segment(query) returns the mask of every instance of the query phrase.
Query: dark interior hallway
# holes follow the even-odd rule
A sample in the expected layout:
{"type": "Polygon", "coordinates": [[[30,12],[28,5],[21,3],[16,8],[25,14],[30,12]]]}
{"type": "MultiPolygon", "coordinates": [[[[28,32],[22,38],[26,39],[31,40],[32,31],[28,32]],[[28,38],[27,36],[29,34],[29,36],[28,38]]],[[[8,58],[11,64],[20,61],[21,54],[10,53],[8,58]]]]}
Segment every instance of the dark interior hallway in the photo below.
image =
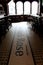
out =
{"type": "Polygon", "coordinates": [[[8,65],[6,64],[11,65],[43,65],[43,38],[39,37],[32,29],[31,23],[25,22],[21,21],[23,22],[16,23],[12,23],[12,26],[9,30],[3,38],[2,36],[2,42],[0,42],[0,65],[8,65]]]}

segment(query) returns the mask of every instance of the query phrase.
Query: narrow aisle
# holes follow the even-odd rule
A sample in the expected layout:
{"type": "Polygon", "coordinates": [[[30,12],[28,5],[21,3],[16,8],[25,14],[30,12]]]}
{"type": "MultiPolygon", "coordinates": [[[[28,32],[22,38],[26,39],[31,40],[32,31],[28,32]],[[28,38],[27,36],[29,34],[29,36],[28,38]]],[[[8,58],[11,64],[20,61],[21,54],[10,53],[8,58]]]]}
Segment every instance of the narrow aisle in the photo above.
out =
{"type": "Polygon", "coordinates": [[[9,63],[8,65],[34,65],[33,59],[30,48],[28,38],[27,40],[27,35],[28,31],[27,22],[22,22],[18,23],[14,24],[15,29],[14,27],[15,31],[14,34],[15,32],[14,42],[13,40],[13,45],[10,58],[9,63]]]}

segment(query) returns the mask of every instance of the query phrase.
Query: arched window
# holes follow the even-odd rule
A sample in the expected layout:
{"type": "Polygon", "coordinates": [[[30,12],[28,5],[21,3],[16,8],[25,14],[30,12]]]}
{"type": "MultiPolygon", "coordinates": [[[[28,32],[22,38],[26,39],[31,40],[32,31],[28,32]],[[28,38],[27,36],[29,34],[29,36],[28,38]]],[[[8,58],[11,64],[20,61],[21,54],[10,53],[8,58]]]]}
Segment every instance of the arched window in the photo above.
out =
{"type": "Polygon", "coordinates": [[[24,14],[28,14],[26,15],[30,14],[30,3],[31,2],[28,1],[24,2],[24,14]]]}
{"type": "Polygon", "coordinates": [[[32,4],[32,13],[33,15],[37,15],[38,9],[38,3],[35,1],[33,1],[32,4]]]}
{"type": "Polygon", "coordinates": [[[14,4],[13,0],[9,2],[8,5],[9,11],[9,15],[15,15],[15,2],[14,4]]]}
{"type": "Polygon", "coordinates": [[[16,3],[17,15],[22,15],[23,13],[23,3],[20,1],[19,1],[16,3]]]}

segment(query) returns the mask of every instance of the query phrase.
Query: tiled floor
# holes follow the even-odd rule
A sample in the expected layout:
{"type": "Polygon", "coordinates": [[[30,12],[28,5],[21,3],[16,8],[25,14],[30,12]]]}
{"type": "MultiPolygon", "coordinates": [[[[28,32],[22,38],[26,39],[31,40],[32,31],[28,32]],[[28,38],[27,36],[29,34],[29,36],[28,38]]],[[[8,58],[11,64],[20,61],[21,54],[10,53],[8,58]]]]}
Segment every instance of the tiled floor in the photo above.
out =
{"type": "MultiPolygon", "coordinates": [[[[30,49],[32,51],[33,59],[35,64],[34,65],[43,65],[43,38],[41,38],[38,36],[39,35],[34,32],[31,27],[31,24],[28,23],[26,24],[25,23],[21,23],[21,24],[18,23],[18,24],[15,23],[15,24],[13,24],[12,28],[7,32],[6,36],[3,38],[2,43],[0,43],[0,65],[7,65],[8,62],[9,54],[10,53],[11,47],[12,46],[12,50],[14,46],[11,45],[14,44],[15,41],[15,36],[17,37],[17,36],[21,36],[21,37],[18,37],[21,38],[22,36],[27,38],[26,38],[29,41],[30,49]],[[19,27],[19,30],[18,30],[18,27],[19,27]],[[26,35],[26,36],[23,36],[23,35],[26,35]],[[27,28],[26,25],[27,25],[27,28]],[[17,30],[16,27],[17,27],[17,30]],[[24,33],[26,33],[24,34],[24,33]],[[17,34],[15,35],[15,34],[17,34]],[[21,24],[22,24],[22,25],[21,24]],[[18,31],[18,32],[17,32],[18,31]],[[22,31],[23,31],[23,32],[22,31]],[[18,35],[17,35],[18,34],[18,35]]],[[[11,54],[12,54],[12,51],[11,51],[11,54]]],[[[11,58],[11,55],[10,58],[11,58]]],[[[10,60],[9,60],[10,63],[10,60]]],[[[29,61],[29,60],[26,60],[29,61]]],[[[28,65],[28,62],[27,65],[28,65]]],[[[27,50],[27,49],[26,49],[27,50]]],[[[11,62],[12,63],[12,62],[11,62]]],[[[17,65],[18,65],[18,64],[17,65]]]]}

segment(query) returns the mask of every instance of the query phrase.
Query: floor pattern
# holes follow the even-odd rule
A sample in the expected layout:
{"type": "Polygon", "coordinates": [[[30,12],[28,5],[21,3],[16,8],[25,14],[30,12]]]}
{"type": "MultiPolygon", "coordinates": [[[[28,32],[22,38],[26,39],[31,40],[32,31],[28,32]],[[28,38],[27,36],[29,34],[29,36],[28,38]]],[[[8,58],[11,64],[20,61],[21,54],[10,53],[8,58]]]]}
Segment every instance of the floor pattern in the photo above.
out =
{"type": "MultiPolygon", "coordinates": [[[[14,38],[12,50],[10,58],[9,63],[8,65],[34,65],[34,63],[32,55],[30,48],[28,38],[27,40],[27,35],[28,29],[27,25],[24,26],[21,22],[21,25],[19,24],[15,26],[16,31],[15,32],[15,37],[14,38]],[[22,26],[23,26],[23,27],[22,28],[22,26]]],[[[25,24],[25,23],[24,22],[24,24],[25,24]]]]}
{"type": "Polygon", "coordinates": [[[14,23],[11,29],[9,30],[4,38],[1,38],[3,39],[1,44],[0,42],[0,65],[18,65],[18,64],[22,65],[43,65],[43,38],[41,39],[32,29],[31,24],[24,22],[20,23],[14,23]],[[31,59],[31,63],[30,61],[31,59]],[[11,55],[10,56],[10,54],[11,54],[11,55]],[[20,61],[20,62],[19,63],[19,61],[20,61]],[[22,61],[22,62],[21,63],[21,61],[22,61]],[[9,62],[9,63],[8,64],[8,62],[9,62]],[[12,64],[12,63],[13,63],[14,64],[12,64]],[[16,63],[17,63],[17,64],[16,64],[16,63]]]}

